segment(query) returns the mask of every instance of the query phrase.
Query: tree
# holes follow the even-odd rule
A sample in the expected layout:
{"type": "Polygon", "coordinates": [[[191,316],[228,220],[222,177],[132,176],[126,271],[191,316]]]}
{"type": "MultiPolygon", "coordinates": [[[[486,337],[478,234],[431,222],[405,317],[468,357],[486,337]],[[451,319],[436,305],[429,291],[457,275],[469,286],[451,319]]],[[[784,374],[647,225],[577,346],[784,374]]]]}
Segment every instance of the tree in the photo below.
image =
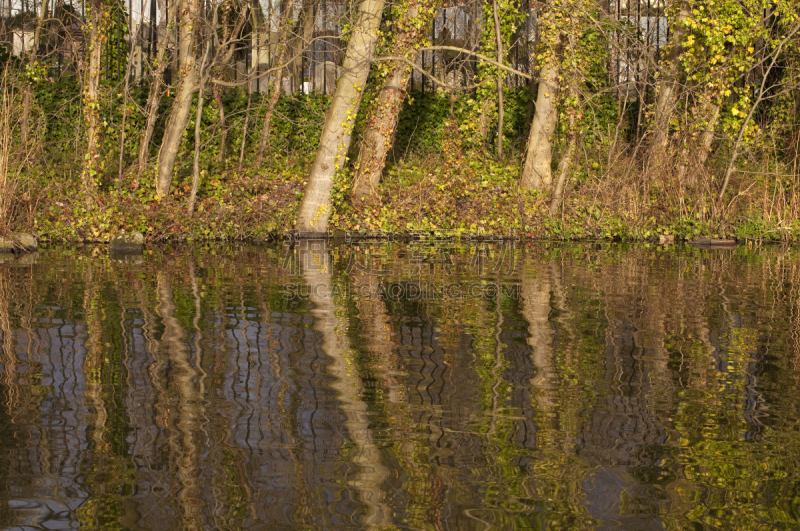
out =
{"type": "Polygon", "coordinates": [[[156,182],[156,192],[159,197],[166,198],[170,190],[176,160],[181,141],[187,125],[194,92],[197,90],[196,37],[201,22],[200,17],[200,0],[181,0],[180,6],[179,35],[179,54],[180,70],[177,74],[179,78],[174,102],[167,123],[159,152],[156,182]]]}
{"type": "MultiPolygon", "coordinates": [[[[165,69],[168,64],[166,58],[167,46],[171,36],[170,29],[172,25],[171,19],[167,16],[163,25],[164,30],[158,41],[155,61],[150,84],[150,88],[147,106],[147,115],[146,124],[141,136],[138,157],[137,182],[146,166],[152,137],[158,117],[158,112],[163,86],[165,69]]],[[[155,19],[151,21],[153,35],[157,35],[159,31],[155,19]]],[[[161,12],[167,13],[166,6],[162,0],[159,3],[161,12]]],[[[172,19],[174,21],[174,9],[172,19]]]]}
{"type": "Polygon", "coordinates": [[[687,0],[679,0],[676,4],[674,14],[670,17],[672,21],[672,32],[671,41],[661,68],[662,73],[658,84],[657,97],[655,104],[652,132],[651,153],[657,159],[666,149],[669,138],[670,120],[674,113],[679,87],[679,73],[683,42],[687,34],[686,21],[690,14],[690,8],[687,0]]]}
{"type": "MultiPolygon", "coordinates": [[[[367,126],[360,143],[351,196],[356,199],[374,194],[380,181],[387,155],[393,144],[401,108],[406,96],[406,92],[412,69],[408,62],[397,61],[391,65],[382,87],[370,110],[367,126]]],[[[424,42],[430,21],[435,15],[439,0],[424,0],[413,3],[402,3],[394,7],[394,19],[397,31],[392,48],[392,56],[404,58],[413,63],[419,48],[424,42]]]]}
{"type": "Polygon", "coordinates": [[[557,8],[562,5],[559,1],[540,17],[540,47],[539,56],[541,63],[535,110],[526,151],[526,156],[520,179],[520,186],[524,189],[536,189],[549,190],[552,186],[552,149],[553,137],[558,119],[558,99],[563,81],[559,67],[559,63],[567,37],[565,33],[564,14],[557,8]]]}
{"type": "Polygon", "coordinates": [[[83,103],[87,142],[82,175],[83,190],[89,207],[93,205],[97,187],[97,180],[102,169],[100,147],[103,130],[103,124],[100,117],[100,82],[102,53],[107,37],[106,33],[110,12],[105,0],[93,0],[88,8],[90,20],[88,22],[88,65],[84,72],[83,91],[83,103]]]}
{"type": "MultiPolygon", "coordinates": [[[[274,74],[273,89],[268,103],[261,134],[257,158],[257,165],[261,166],[267,147],[269,139],[272,120],[282,89],[285,65],[288,60],[291,48],[288,43],[291,32],[291,22],[292,2],[288,0],[282,2],[278,19],[279,34],[276,53],[278,62],[277,69],[274,74]]],[[[265,20],[265,28],[269,28],[272,20],[265,20]]]]}
{"type": "MultiPolygon", "coordinates": [[[[192,184],[187,203],[187,211],[191,216],[193,212],[199,187],[200,171],[201,130],[206,86],[215,67],[220,67],[229,63],[235,50],[235,45],[238,41],[238,37],[247,18],[247,13],[244,9],[239,12],[238,22],[233,26],[230,17],[230,10],[212,1],[210,8],[213,14],[212,19],[205,28],[201,40],[205,40],[204,52],[199,66],[198,85],[198,95],[196,107],[194,139],[193,174],[192,184]],[[223,42],[219,42],[218,35],[220,31],[219,24],[219,12],[223,8],[225,12],[222,31],[223,42]],[[216,51],[215,55],[211,57],[212,46],[216,51]]],[[[217,84],[211,91],[215,98],[219,93],[217,84]]],[[[225,136],[223,132],[221,141],[224,148],[225,136]]],[[[224,116],[221,125],[224,129],[224,116]]]]}
{"type": "Polygon", "coordinates": [[[335,172],[346,164],[346,155],[350,146],[352,131],[365,86],[378,37],[378,31],[385,0],[362,0],[352,34],[350,38],[342,67],[342,74],[337,82],[337,87],[326,118],[315,159],[308,177],[308,182],[296,224],[296,230],[304,232],[321,232],[326,231],[331,208],[331,191],[335,172]]]}

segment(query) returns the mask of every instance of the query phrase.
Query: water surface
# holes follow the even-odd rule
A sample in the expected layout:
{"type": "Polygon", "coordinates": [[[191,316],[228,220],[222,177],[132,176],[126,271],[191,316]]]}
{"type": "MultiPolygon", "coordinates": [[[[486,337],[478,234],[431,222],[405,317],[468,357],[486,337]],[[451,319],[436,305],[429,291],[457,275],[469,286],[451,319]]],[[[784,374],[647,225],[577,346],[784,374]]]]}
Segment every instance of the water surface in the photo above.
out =
{"type": "Polygon", "coordinates": [[[800,529],[800,255],[789,248],[714,250],[656,246],[453,243],[378,244],[222,245],[154,249],[143,257],[118,259],[92,247],[47,249],[20,259],[0,258],[0,527],[10,529],[409,529],[442,530],[527,529],[800,529]]]}

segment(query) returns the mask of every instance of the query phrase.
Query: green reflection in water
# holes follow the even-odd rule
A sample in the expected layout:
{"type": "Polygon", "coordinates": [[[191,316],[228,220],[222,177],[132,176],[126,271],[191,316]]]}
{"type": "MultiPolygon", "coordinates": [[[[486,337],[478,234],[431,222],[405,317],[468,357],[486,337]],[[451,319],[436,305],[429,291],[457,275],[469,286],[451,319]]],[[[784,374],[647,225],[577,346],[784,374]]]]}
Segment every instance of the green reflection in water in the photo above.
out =
{"type": "Polygon", "coordinates": [[[778,247],[713,252],[682,247],[615,246],[591,244],[522,246],[514,251],[500,244],[361,244],[330,246],[301,242],[295,248],[239,245],[156,249],[143,257],[115,260],[96,248],[56,249],[0,263],[0,478],[0,525],[38,528],[157,529],[784,529],[800,527],[800,440],[800,271],[795,250],[778,247]]]}

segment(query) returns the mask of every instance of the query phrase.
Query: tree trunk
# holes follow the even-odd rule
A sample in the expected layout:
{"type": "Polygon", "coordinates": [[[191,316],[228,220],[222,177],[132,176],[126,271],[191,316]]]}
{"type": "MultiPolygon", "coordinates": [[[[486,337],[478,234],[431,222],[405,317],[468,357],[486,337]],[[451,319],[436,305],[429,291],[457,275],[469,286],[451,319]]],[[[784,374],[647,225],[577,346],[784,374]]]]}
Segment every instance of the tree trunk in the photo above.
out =
{"type": "Polygon", "coordinates": [[[296,225],[297,230],[307,232],[322,232],[326,230],[331,207],[331,191],[334,173],[346,163],[346,155],[350,146],[352,130],[365,86],[378,37],[378,32],[385,0],[363,0],[359,8],[359,15],[349,42],[342,69],[343,73],[337,82],[337,87],[326,118],[315,159],[310,172],[307,186],[296,225]]]}
{"type": "MultiPolygon", "coordinates": [[[[29,139],[29,129],[30,113],[32,108],[33,96],[33,88],[30,82],[26,82],[23,98],[23,113],[20,127],[21,141],[22,147],[27,147],[29,139]]],[[[47,14],[49,4],[48,0],[42,0],[36,23],[34,34],[33,45],[28,57],[28,64],[32,66],[36,61],[41,43],[41,33],[45,18],[47,14]]]]}
{"type": "Polygon", "coordinates": [[[241,171],[244,159],[245,150],[247,142],[248,127],[249,125],[250,115],[252,96],[251,92],[248,96],[248,100],[243,127],[242,138],[240,149],[239,159],[238,164],[238,170],[241,171]]]}
{"type": "MultiPolygon", "coordinates": [[[[497,147],[498,159],[503,159],[503,141],[504,119],[503,82],[502,69],[497,75],[498,111],[498,128],[497,147]]],[[[493,0],[493,10],[494,26],[497,50],[496,51],[496,59],[498,63],[503,63],[503,45],[498,11],[497,0],[493,0]]]]}
{"type": "MultiPolygon", "coordinates": [[[[200,166],[199,162],[201,146],[201,126],[204,103],[206,76],[205,68],[211,48],[211,39],[209,38],[206,43],[204,55],[201,60],[199,76],[198,99],[196,110],[194,137],[193,176],[191,191],[187,203],[187,211],[190,216],[193,214],[197,193],[199,188],[200,170],[200,166]]],[[[216,102],[220,107],[221,114],[221,101],[216,102]]],[[[216,85],[213,90],[216,90],[216,85]]]]}
{"type": "MultiPolygon", "coordinates": [[[[271,126],[272,119],[280,96],[284,72],[285,68],[280,68],[276,73],[273,91],[269,100],[259,143],[259,149],[257,159],[257,165],[260,167],[263,161],[263,158],[267,148],[271,126]]],[[[284,61],[283,53],[278,61],[284,61]]]]}
{"type": "Polygon", "coordinates": [[[700,145],[701,149],[698,158],[698,166],[704,166],[710,153],[712,144],[714,139],[716,125],[718,121],[721,106],[719,102],[715,102],[711,104],[709,121],[701,136],[701,140],[700,145]]]}
{"type": "Polygon", "coordinates": [[[20,123],[20,137],[23,148],[27,148],[28,144],[29,128],[30,114],[32,106],[33,96],[33,88],[30,82],[26,82],[23,95],[23,105],[22,107],[23,111],[20,123]]]}
{"type": "Polygon", "coordinates": [[[665,152],[669,138],[669,124],[677,100],[680,60],[682,49],[682,43],[687,32],[686,28],[683,23],[690,14],[690,9],[688,4],[685,0],[681,0],[678,14],[673,26],[672,41],[664,63],[663,75],[658,86],[658,94],[655,105],[653,124],[653,136],[650,153],[658,157],[665,152]]]}
{"type": "Polygon", "coordinates": [[[577,135],[574,129],[568,134],[568,140],[567,147],[558,166],[558,177],[553,192],[550,208],[550,215],[555,214],[560,205],[562,198],[567,176],[572,164],[577,145],[577,135]]]}
{"type": "Polygon", "coordinates": [[[257,164],[260,168],[267,148],[273,115],[281,93],[285,69],[284,65],[288,59],[291,47],[285,42],[289,39],[291,25],[289,23],[289,18],[291,10],[291,2],[284,2],[279,20],[279,27],[280,31],[277,54],[278,56],[278,68],[275,74],[272,94],[270,96],[260,138],[257,159],[257,164]]]}
{"type": "Polygon", "coordinates": [[[150,143],[158,116],[158,110],[161,97],[161,90],[163,86],[164,74],[167,64],[165,59],[170,33],[167,28],[158,44],[156,56],[156,63],[152,78],[148,100],[148,114],[146,123],[139,146],[138,161],[137,182],[146,167],[149,151],[150,143]]]}
{"type": "Polygon", "coordinates": [[[355,174],[351,196],[356,199],[373,195],[377,190],[388,153],[392,146],[402,105],[405,98],[407,85],[410,78],[411,70],[406,64],[402,63],[396,66],[386,81],[375,104],[373,117],[369,122],[362,138],[357,161],[355,167],[355,174]]]}
{"type": "Polygon", "coordinates": [[[100,155],[98,148],[100,144],[101,124],[99,110],[99,84],[103,44],[100,27],[103,22],[105,7],[104,2],[95,0],[92,4],[91,11],[91,21],[89,25],[89,62],[84,81],[84,118],[86,126],[87,145],[82,176],[82,184],[88,206],[93,206],[97,186],[97,177],[100,169],[98,163],[100,155]]]}
{"type": "Polygon", "coordinates": [[[182,138],[188,122],[190,110],[194,93],[197,89],[196,83],[197,79],[195,51],[195,36],[200,21],[198,16],[200,4],[199,0],[183,0],[182,5],[179,29],[180,41],[180,75],[174,103],[167,124],[159,153],[158,170],[156,181],[156,192],[159,197],[166,198],[170,190],[175,164],[182,138]]]}
{"type": "MultiPolygon", "coordinates": [[[[356,199],[374,194],[378,187],[387,156],[394,142],[399,116],[411,75],[411,68],[405,63],[398,62],[385,81],[377,100],[374,102],[366,128],[359,147],[351,196],[356,199]]],[[[407,58],[413,62],[425,33],[404,31],[397,35],[392,55],[407,58]]],[[[420,7],[428,7],[435,8],[438,4],[438,0],[428,1],[425,5],[413,4],[408,8],[407,19],[419,22],[420,27],[426,28],[435,10],[431,10],[431,15],[427,15],[428,10],[423,10],[424,15],[420,20],[420,7]]]]}
{"type": "Polygon", "coordinates": [[[550,189],[552,185],[552,139],[558,119],[557,99],[560,86],[558,76],[558,68],[555,58],[544,66],[539,83],[535,111],[528,143],[525,162],[520,181],[520,186],[524,189],[550,189]]]}
{"type": "MultiPolygon", "coordinates": [[[[577,119],[580,107],[580,88],[584,80],[584,72],[573,63],[567,62],[566,69],[562,74],[568,84],[569,101],[565,107],[568,124],[567,139],[567,146],[558,165],[558,177],[554,187],[550,207],[551,216],[556,212],[561,203],[568,174],[571,168],[578,142],[577,119]]],[[[569,58],[575,57],[578,36],[574,30],[567,38],[568,47],[566,53],[569,58]]],[[[570,22],[572,29],[580,28],[578,21],[573,18],[570,22]]]]}
{"type": "Polygon", "coordinates": [[[678,166],[678,182],[692,186],[697,185],[697,172],[702,170],[709,156],[714,137],[715,128],[719,117],[720,109],[720,103],[714,102],[704,107],[705,115],[708,116],[708,122],[700,137],[697,153],[694,162],[694,171],[690,171],[689,165],[690,157],[688,153],[680,158],[678,166]]]}
{"type": "Polygon", "coordinates": [[[136,50],[135,46],[132,44],[129,53],[126,68],[124,84],[124,89],[123,113],[121,127],[120,142],[119,165],[118,169],[117,190],[118,195],[121,191],[124,171],[124,150],[126,137],[125,133],[127,113],[127,107],[129,96],[129,83],[135,50],[136,50]]]}
{"type": "Polygon", "coordinates": [[[214,85],[213,92],[214,100],[218,108],[220,123],[220,149],[217,162],[224,163],[226,155],[227,137],[227,133],[226,120],[223,101],[222,98],[221,87],[218,85],[214,85]]]}

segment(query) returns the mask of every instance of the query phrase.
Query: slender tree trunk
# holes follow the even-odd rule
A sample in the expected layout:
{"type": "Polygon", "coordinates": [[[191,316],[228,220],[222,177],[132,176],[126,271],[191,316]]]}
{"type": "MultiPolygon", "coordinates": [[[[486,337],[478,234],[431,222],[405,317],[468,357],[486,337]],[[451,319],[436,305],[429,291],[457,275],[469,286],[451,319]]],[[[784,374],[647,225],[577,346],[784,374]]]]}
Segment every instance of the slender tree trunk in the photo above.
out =
{"type": "Polygon", "coordinates": [[[249,124],[252,96],[252,91],[248,95],[248,100],[245,117],[243,125],[242,140],[240,150],[238,165],[238,170],[241,171],[244,159],[245,150],[247,141],[248,128],[249,124]]]}
{"type": "MultiPolygon", "coordinates": [[[[28,81],[25,85],[23,100],[23,114],[20,126],[21,143],[23,147],[27,147],[29,139],[29,133],[30,129],[29,124],[33,100],[33,85],[28,81]]],[[[48,10],[49,3],[48,0],[42,0],[39,11],[34,32],[33,46],[28,56],[28,64],[32,66],[36,62],[41,44],[41,33],[48,10]]]]}
{"type": "Polygon", "coordinates": [[[307,186],[296,225],[297,230],[307,232],[322,232],[326,230],[331,207],[331,191],[334,173],[346,163],[346,155],[350,146],[352,130],[365,86],[378,37],[378,31],[385,0],[362,0],[357,20],[350,39],[343,64],[343,72],[337,83],[337,88],[325,121],[316,156],[309,175],[307,186]]]}
{"type": "Polygon", "coordinates": [[[195,121],[194,138],[193,177],[192,185],[187,204],[187,210],[190,217],[193,213],[197,194],[199,188],[200,170],[199,162],[201,146],[201,127],[205,93],[206,73],[205,68],[211,49],[211,39],[209,38],[206,43],[205,50],[200,66],[198,96],[195,121]]]}
{"type": "MultiPolygon", "coordinates": [[[[399,116],[411,75],[411,67],[399,61],[385,81],[381,91],[370,112],[370,118],[361,140],[351,195],[356,199],[373,195],[377,189],[388,154],[392,147],[396,133],[399,116]]],[[[404,31],[397,35],[393,52],[394,56],[405,57],[413,61],[425,33],[404,31]]],[[[421,27],[427,27],[432,15],[420,17],[420,8],[430,8],[433,14],[439,1],[429,2],[423,5],[419,3],[410,5],[407,15],[407,19],[418,21],[421,27]]]]}
{"type": "Polygon", "coordinates": [[[282,90],[283,80],[285,70],[284,66],[288,59],[291,48],[288,42],[291,31],[291,27],[289,20],[292,3],[287,1],[283,3],[279,19],[279,34],[277,55],[278,57],[278,68],[275,74],[272,93],[269,100],[260,138],[257,159],[257,164],[260,168],[268,145],[272,119],[282,90]]]}
{"type": "MultiPolygon", "coordinates": [[[[563,197],[566,181],[574,159],[578,141],[577,123],[577,117],[580,107],[580,92],[579,88],[585,78],[583,72],[574,60],[578,40],[577,32],[572,31],[567,38],[568,47],[566,51],[567,56],[566,71],[562,74],[568,86],[569,102],[565,111],[568,123],[567,140],[567,146],[558,165],[558,177],[554,186],[550,208],[551,215],[555,213],[560,205],[563,197]]],[[[580,28],[577,19],[573,18],[570,24],[572,28],[580,28]]]]}
{"type": "Polygon", "coordinates": [[[712,144],[715,136],[715,129],[719,118],[721,106],[719,102],[711,103],[709,117],[709,121],[705,129],[701,135],[700,142],[700,147],[701,149],[698,156],[698,166],[704,166],[710,153],[712,144]]]}
{"type": "MultiPolygon", "coordinates": [[[[18,105],[18,99],[15,93],[9,87],[6,77],[8,73],[4,71],[0,78],[0,233],[9,229],[12,207],[12,199],[16,197],[15,193],[17,182],[16,175],[19,170],[15,171],[14,167],[18,168],[23,165],[13,163],[15,143],[14,131],[19,119],[19,115],[15,111],[18,105]]],[[[3,295],[2,288],[2,278],[0,278],[0,302],[1,304],[3,295]]],[[[21,158],[27,155],[27,150],[23,148],[22,154],[16,155],[21,158]]]]}
{"type": "Polygon", "coordinates": [[[224,163],[226,157],[227,137],[226,119],[222,97],[221,87],[218,85],[214,85],[213,92],[214,100],[218,108],[220,123],[220,148],[217,162],[224,163]]]}
{"type": "Polygon", "coordinates": [[[654,109],[653,130],[653,138],[651,144],[651,154],[658,158],[665,152],[669,138],[669,125],[677,100],[679,83],[680,58],[682,51],[682,44],[687,32],[684,22],[691,13],[687,0],[680,0],[679,12],[673,25],[672,40],[664,64],[663,74],[658,86],[658,93],[654,109]]]}
{"type": "Polygon", "coordinates": [[[82,184],[88,206],[93,206],[97,185],[97,179],[100,169],[98,161],[100,156],[99,148],[102,129],[99,111],[99,81],[100,77],[103,44],[101,30],[104,14],[106,9],[102,0],[94,0],[91,7],[88,41],[89,59],[84,84],[84,107],[83,111],[86,128],[87,145],[82,176],[82,184]]]}
{"type": "Polygon", "coordinates": [[[26,81],[23,95],[22,118],[20,122],[20,137],[21,143],[24,148],[28,146],[29,140],[29,124],[33,98],[33,86],[28,82],[26,81]]]}
{"type": "Polygon", "coordinates": [[[134,55],[136,49],[133,42],[131,44],[131,48],[128,57],[126,68],[124,86],[124,92],[123,113],[121,126],[120,145],[119,164],[117,186],[117,193],[121,192],[124,169],[124,159],[125,133],[127,113],[127,106],[129,95],[129,83],[134,55]]]}
{"type": "Polygon", "coordinates": [[[525,189],[550,189],[552,185],[552,139],[557,122],[558,114],[557,101],[560,88],[559,77],[559,70],[555,58],[543,67],[538,89],[535,111],[527,147],[526,157],[520,181],[520,186],[525,189]]]}
{"type": "MultiPolygon", "coordinates": [[[[497,152],[499,160],[503,158],[503,137],[504,125],[503,76],[502,71],[498,71],[496,83],[498,96],[498,121],[497,152]]],[[[503,56],[504,58],[502,37],[498,12],[497,0],[493,0],[493,13],[496,42],[496,59],[498,63],[503,63],[503,56]]]]}
{"type": "MultiPolygon", "coordinates": [[[[275,109],[279,100],[282,89],[283,78],[285,69],[281,68],[276,71],[273,91],[269,99],[261,134],[257,159],[257,164],[260,168],[267,148],[271,128],[271,124],[275,109]]],[[[287,54],[282,53],[279,59],[281,65],[285,61],[287,54]]]]}
{"type": "Polygon", "coordinates": [[[558,177],[554,187],[550,208],[550,215],[555,214],[561,203],[567,177],[572,164],[575,152],[577,148],[577,133],[571,132],[568,137],[567,147],[558,166],[558,177]]]}
{"type": "MultiPolygon", "coordinates": [[[[170,35],[170,31],[167,28],[158,44],[155,63],[155,69],[152,77],[148,100],[148,113],[145,128],[141,137],[138,155],[138,159],[137,182],[146,167],[149,152],[150,144],[158,117],[159,104],[161,99],[161,92],[164,80],[164,73],[168,63],[165,59],[167,47],[170,35]]],[[[150,23],[155,24],[155,20],[150,23]]]]}
{"type": "Polygon", "coordinates": [[[199,15],[200,0],[182,0],[179,30],[180,40],[180,70],[175,99],[166,127],[159,153],[158,170],[156,181],[156,192],[159,197],[166,198],[169,194],[177,156],[182,138],[188,122],[190,110],[194,93],[197,89],[197,80],[195,50],[195,36],[200,22],[199,15]]]}

